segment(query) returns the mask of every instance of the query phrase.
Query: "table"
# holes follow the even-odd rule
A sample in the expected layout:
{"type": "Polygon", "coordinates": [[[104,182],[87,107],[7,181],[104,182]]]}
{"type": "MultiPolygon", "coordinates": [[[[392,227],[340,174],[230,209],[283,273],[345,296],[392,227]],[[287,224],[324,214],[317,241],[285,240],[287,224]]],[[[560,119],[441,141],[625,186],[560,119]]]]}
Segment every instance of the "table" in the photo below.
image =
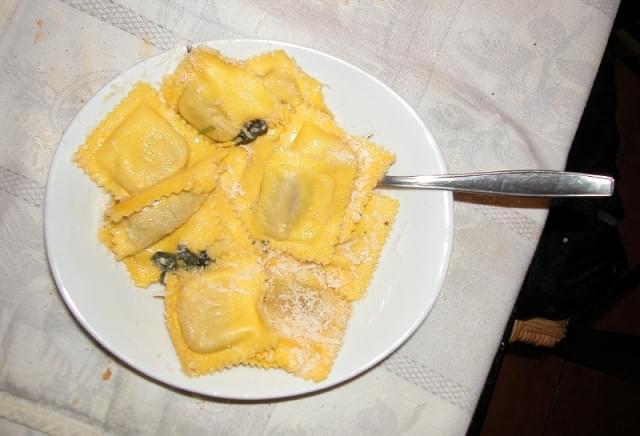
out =
{"type": "Polygon", "coordinates": [[[349,61],[388,84],[414,107],[430,128],[442,150],[450,172],[527,168],[562,169],[619,5],[617,0],[518,1],[500,0],[359,1],[311,2],[248,0],[224,2],[165,0],[36,0],[28,1],[4,0],[0,5],[0,104],[2,108],[0,148],[0,270],[0,433],[21,434],[172,434],[177,433],[260,434],[456,434],[465,433],[541,231],[547,210],[542,202],[456,196],[453,255],[442,293],[427,320],[408,342],[376,368],[339,387],[318,394],[276,402],[240,403],[197,398],[162,386],[120,364],[90,339],[67,311],[50,276],[43,244],[43,201],[49,162],[63,131],[86,100],[106,82],[136,62],[173,47],[204,40],[231,38],[265,38],[293,42],[322,50],[349,61]]]}

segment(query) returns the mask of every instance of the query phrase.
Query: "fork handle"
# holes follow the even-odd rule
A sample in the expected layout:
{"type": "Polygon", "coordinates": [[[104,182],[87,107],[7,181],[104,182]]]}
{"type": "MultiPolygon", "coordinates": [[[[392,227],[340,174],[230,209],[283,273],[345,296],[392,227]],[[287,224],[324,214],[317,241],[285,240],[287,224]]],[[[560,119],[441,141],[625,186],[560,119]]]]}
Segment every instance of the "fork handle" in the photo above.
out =
{"type": "Polygon", "coordinates": [[[504,171],[458,174],[442,175],[396,176],[384,176],[378,187],[392,187],[422,189],[431,189],[482,194],[529,197],[604,197],[612,195],[614,187],[614,179],[607,176],[570,172],[547,170],[515,170],[511,171],[504,171]]]}

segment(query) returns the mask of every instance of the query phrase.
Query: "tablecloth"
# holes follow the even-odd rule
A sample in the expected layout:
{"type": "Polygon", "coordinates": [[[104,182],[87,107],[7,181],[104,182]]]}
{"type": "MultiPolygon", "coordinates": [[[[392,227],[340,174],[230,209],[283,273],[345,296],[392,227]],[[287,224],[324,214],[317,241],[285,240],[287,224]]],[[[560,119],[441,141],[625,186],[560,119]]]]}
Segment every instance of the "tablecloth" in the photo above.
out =
{"type": "Polygon", "coordinates": [[[272,402],[240,403],[199,398],[167,388],[123,366],[91,340],[67,311],[50,275],[43,243],[43,200],[49,163],[62,133],[83,104],[101,86],[134,63],[167,49],[197,41],[231,38],[261,38],[287,41],[316,48],[347,60],[388,84],[414,107],[433,132],[451,172],[525,168],[562,168],[608,37],[618,5],[618,0],[427,0],[225,1],[141,0],[4,0],[0,5],[0,260],[0,433],[15,434],[189,434],[458,434],[465,433],[547,215],[543,203],[456,196],[453,255],[442,292],[427,320],[406,344],[374,369],[339,387],[301,398],[272,402]]]}

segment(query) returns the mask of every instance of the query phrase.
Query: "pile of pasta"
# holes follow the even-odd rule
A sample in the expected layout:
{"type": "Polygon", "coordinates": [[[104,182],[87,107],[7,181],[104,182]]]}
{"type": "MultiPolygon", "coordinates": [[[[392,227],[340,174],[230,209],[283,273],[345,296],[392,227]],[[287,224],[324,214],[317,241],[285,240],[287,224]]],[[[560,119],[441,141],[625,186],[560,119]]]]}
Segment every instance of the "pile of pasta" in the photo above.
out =
{"type": "Polygon", "coordinates": [[[142,81],[102,120],[76,152],[75,163],[112,196],[98,238],[123,263],[136,286],[143,288],[157,282],[165,284],[165,322],[185,374],[194,377],[237,365],[283,369],[306,379],[320,381],[327,377],[341,345],[353,302],[364,296],[398,208],[397,201],[373,191],[395,157],[367,139],[349,135],[339,127],[325,103],[321,83],[305,73],[284,51],[272,51],[241,61],[232,60],[205,46],[191,50],[158,90],[142,81]]]}

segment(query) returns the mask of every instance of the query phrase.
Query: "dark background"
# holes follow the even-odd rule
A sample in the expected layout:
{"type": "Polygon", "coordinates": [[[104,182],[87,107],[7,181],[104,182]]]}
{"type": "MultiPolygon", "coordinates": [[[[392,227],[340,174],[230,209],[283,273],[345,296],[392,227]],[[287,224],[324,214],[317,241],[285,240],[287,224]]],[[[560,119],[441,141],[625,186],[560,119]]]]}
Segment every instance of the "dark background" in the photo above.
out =
{"type": "MultiPolygon", "coordinates": [[[[572,290],[553,291],[555,277],[534,276],[531,268],[514,312],[514,317],[541,316],[551,318],[564,310],[568,315],[554,318],[569,318],[567,338],[551,349],[521,344],[507,344],[509,328],[469,430],[469,434],[494,435],[627,435],[640,434],[640,286],[638,278],[640,261],[640,130],[640,0],[623,0],[621,5],[600,70],[570,154],[570,165],[573,155],[580,155],[576,162],[585,168],[568,168],[615,174],[618,199],[603,206],[614,218],[612,240],[617,239],[622,242],[626,267],[621,272],[619,261],[614,273],[589,278],[572,290]],[[546,294],[535,285],[546,280],[549,285],[546,294]],[[579,302],[581,289],[591,287],[588,294],[579,302]],[[556,304],[563,298],[564,307],[556,304]]],[[[538,274],[549,274],[559,262],[552,258],[552,246],[549,252],[544,252],[537,258],[538,274]]],[[[603,255],[602,264],[616,257],[615,251],[603,255]]],[[[600,241],[595,246],[600,247],[607,243],[600,241]]]]}

